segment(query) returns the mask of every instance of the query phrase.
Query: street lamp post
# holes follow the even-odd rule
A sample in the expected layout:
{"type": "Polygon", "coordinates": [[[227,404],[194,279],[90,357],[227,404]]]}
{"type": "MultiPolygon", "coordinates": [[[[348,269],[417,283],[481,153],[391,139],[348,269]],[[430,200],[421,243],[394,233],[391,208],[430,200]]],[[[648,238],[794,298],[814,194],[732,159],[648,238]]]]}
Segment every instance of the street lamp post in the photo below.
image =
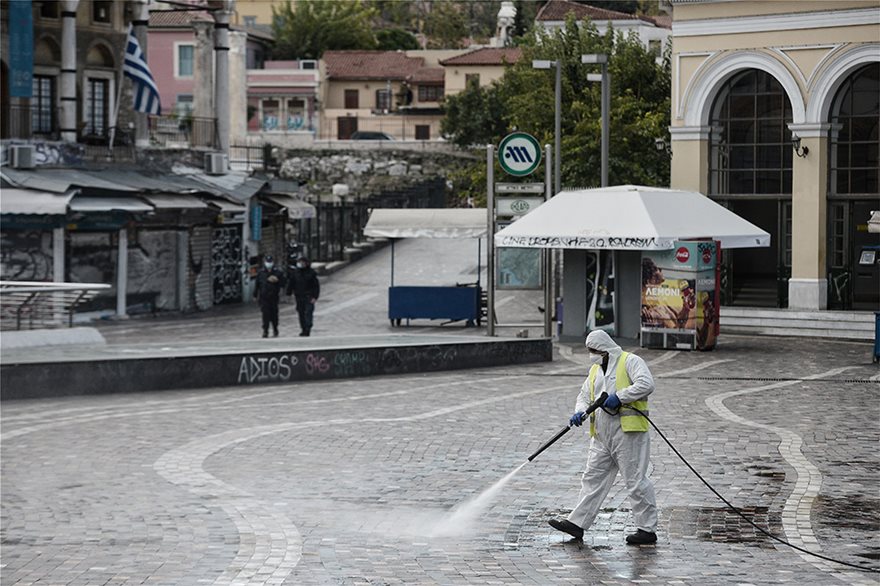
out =
{"type": "Polygon", "coordinates": [[[601,65],[601,75],[588,74],[587,79],[592,82],[601,82],[601,187],[607,187],[608,183],[609,126],[610,92],[610,77],[607,64],[609,57],[605,54],[585,54],[580,56],[582,64],[597,64],[601,65]]]}
{"type": "Polygon", "coordinates": [[[554,173],[555,193],[561,192],[561,61],[537,60],[533,60],[532,65],[534,69],[549,69],[555,66],[555,105],[554,128],[554,147],[555,151],[554,162],[554,173]]]}

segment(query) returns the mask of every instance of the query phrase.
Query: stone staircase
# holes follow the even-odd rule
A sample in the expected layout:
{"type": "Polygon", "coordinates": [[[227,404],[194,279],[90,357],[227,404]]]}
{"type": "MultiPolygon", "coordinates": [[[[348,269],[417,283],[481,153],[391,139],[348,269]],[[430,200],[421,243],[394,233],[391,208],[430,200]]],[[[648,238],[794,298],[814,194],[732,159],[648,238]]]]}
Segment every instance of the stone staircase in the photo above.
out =
{"type": "Polygon", "coordinates": [[[720,328],[722,336],[727,333],[826,338],[873,341],[875,334],[875,313],[870,311],[829,311],[762,308],[757,307],[723,306],[721,310],[720,328]]]}

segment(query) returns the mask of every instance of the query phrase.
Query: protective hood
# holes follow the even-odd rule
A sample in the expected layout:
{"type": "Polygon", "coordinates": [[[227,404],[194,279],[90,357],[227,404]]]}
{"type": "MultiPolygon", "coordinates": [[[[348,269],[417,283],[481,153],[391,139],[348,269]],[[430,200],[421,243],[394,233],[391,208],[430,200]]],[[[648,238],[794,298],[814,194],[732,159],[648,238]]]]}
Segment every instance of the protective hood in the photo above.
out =
{"type": "Polygon", "coordinates": [[[604,352],[608,352],[609,356],[609,368],[613,367],[623,351],[604,330],[593,330],[588,335],[586,339],[586,347],[604,352]]]}

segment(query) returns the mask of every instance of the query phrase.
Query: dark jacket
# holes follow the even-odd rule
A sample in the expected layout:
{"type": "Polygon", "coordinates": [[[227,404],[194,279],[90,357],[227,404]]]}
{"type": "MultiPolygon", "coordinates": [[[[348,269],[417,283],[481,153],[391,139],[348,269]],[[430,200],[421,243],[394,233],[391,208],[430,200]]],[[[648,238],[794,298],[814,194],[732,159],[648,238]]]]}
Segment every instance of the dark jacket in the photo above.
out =
{"type": "Polygon", "coordinates": [[[320,292],[320,286],[317,274],[310,266],[303,268],[296,268],[290,272],[290,277],[287,284],[287,296],[292,294],[296,297],[302,299],[318,299],[320,292]]]}
{"type": "Polygon", "coordinates": [[[273,267],[270,271],[262,267],[257,275],[256,280],[256,286],[254,290],[254,298],[258,300],[260,305],[269,304],[278,304],[280,294],[284,287],[286,280],[283,272],[277,268],[273,267]],[[275,277],[274,283],[269,277],[275,277]]]}

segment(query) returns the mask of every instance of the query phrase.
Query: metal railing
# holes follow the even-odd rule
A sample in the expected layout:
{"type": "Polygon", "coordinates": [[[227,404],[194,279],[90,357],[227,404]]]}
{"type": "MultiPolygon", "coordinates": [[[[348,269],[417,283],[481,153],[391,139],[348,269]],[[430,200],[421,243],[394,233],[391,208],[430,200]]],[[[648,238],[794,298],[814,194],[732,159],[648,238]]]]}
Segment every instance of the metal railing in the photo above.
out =
{"type": "Polygon", "coordinates": [[[149,116],[149,136],[151,144],[167,148],[218,148],[218,137],[215,118],[168,116],[149,116]]]}
{"type": "Polygon", "coordinates": [[[64,283],[21,281],[0,281],[0,331],[12,330],[72,327],[74,312],[77,306],[91,299],[101,291],[112,288],[109,284],[93,283],[64,283]]]}

